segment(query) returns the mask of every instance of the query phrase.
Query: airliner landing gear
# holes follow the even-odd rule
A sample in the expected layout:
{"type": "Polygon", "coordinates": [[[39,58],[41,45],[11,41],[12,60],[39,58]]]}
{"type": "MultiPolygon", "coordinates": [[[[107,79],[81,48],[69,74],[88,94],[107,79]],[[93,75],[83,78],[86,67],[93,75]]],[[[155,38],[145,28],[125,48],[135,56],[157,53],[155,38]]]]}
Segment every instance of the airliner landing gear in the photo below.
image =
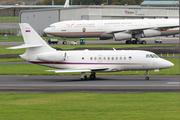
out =
{"type": "Polygon", "coordinates": [[[87,80],[87,77],[84,71],[83,73],[82,71],[81,76],[81,80],[87,80]]]}
{"type": "Polygon", "coordinates": [[[67,43],[66,38],[63,38],[63,45],[66,45],[67,43]]]}
{"type": "Polygon", "coordinates": [[[140,41],[142,40],[126,40],[126,44],[146,44],[146,41],[144,40],[140,41]]]}
{"type": "Polygon", "coordinates": [[[130,40],[126,40],[126,44],[131,44],[133,42],[130,40]]]}
{"type": "Polygon", "coordinates": [[[96,78],[96,73],[94,72],[92,72],[90,76],[89,76],[91,80],[97,79],[96,78]]]}
{"type": "Polygon", "coordinates": [[[145,74],[147,75],[145,78],[145,80],[149,80],[149,69],[148,71],[147,69],[145,74]]]}

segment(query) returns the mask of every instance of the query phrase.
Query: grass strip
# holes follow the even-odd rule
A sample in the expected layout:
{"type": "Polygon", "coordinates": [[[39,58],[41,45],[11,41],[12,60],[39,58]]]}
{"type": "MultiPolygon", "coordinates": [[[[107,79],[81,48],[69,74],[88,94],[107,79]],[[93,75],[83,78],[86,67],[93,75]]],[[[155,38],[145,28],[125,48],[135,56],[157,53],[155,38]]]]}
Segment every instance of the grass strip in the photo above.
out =
{"type": "Polygon", "coordinates": [[[19,16],[15,16],[7,17],[8,16],[5,17],[1,16],[0,19],[0,23],[19,23],[19,16]]]}
{"type": "Polygon", "coordinates": [[[26,61],[20,58],[10,58],[8,59],[0,59],[0,62],[17,62],[26,61]]]}
{"type": "MultiPolygon", "coordinates": [[[[56,68],[51,68],[34,64],[19,64],[17,65],[1,65],[0,67],[1,67],[0,71],[0,75],[80,75],[80,73],[62,73],[58,74],[53,72],[47,72],[44,70],[53,70],[56,68]]],[[[179,58],[167,58],[167,60],[172,61],[170,62],[174,63],[174,67],[169,68],[167,69],[163,69],[159,72],[150,71],[150,75],[179,75],[179,58]]],[[[136,71],[125,71],[123,72],[109,72],[101,73],[97,73],[97,75],[144,75],[145,71],[139,71],[137,74],[136,71]]],[[[87,73],[88,76],[91,73],[87,73]]]]}
{"type": "Polygon", "coordinates": [[[179,93],[147,93],[125,94],[103,94],[81,93],[64,93],[58,94],[60,93],[52,94],[28,94],[6,93],[0,93],[0,119],[3,120],[7,119],[20,120],[24,119],[29,120],[72,120],[127,120],[125,119],[132,120],[179,120],[180,116],[179,101],[179,93]]]}
{"type": "MultiPolygon", "coordinates": [[[[9,35],[8,37],[4,38],[4,35],[0,35],[0,42],[15,42],[24,41],[22,36],[11,36],[9,35]]],[[[47,40],[52,39],[58,39],[60,43],[62,40],[63,42],[63,39],[59,37],[42,37],[42,38],[47,40]]],[[[77,40],[75,41],[80,41],[80,38],[75,39],[73,38],[66,38],[66,41],[72,41],[77,40]]],[[[100,40],[97,38],[87,38],[85,39],[86,41],[91,40],[100,40]]],[[[9,33],[12,31],[8,31],[4,30],[5,31],[0,30],[1,34],[2,33],[10,32],[9,33]]]]}

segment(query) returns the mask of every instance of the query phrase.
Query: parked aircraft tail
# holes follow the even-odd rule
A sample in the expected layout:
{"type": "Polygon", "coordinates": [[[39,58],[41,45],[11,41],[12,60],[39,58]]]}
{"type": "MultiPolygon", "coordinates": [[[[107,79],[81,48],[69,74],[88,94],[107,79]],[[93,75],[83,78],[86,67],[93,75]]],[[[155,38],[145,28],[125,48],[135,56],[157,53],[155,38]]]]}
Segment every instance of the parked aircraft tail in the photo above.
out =
{"type": "Polygon", "coordinates": [[[64,6],[65,7],[69,7],[69,0],[66,0],[64,6]]]}
{"type": "Polygon", "coordinates": [[[20,57],[26,60],[29,59],[27,60],[35,59],[35,56],[40,53],[55,51],[56,51],[56,50],[50,47],[37,33],[28,23],[20,23],[19,26],[20,24],[21,33],[22,33],[25,44],[18,46],[6,48],[9,49],[17,49],[26,48],[26,52],[22,55],[20,55],[20,57]]]}

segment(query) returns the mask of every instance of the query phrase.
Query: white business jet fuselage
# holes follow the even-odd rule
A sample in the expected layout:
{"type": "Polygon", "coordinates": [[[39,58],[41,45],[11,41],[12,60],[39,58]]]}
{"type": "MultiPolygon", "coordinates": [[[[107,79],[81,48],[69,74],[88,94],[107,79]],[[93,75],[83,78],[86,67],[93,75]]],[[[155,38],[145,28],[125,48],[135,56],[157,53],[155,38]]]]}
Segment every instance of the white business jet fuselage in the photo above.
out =
{"type": "MultiPolygon", "coordinates": [[[[135,39],[134,42],[139,44],[140,43],[144,44],[143,41],[140,41],[141,38],[146,37],[165,36],[179,34],[179,29],[174,29],[168,30],[171,28],[175,28],[179,27],[179,19],[141,19],[137,20],[87,20],[71,21],[67,21],[59,22],[52,24],[47,28],[44,31],[46,34],[58,37],[69,38],[80,38],[97,37],[103,40],[112,38],[117,41],[125,40],[133,38],[135,39]]],[[[129,44],[130,40],[125,43],[129,44]]]]}
{"type": "MultiPolygon", "coordinates": [[[[11,49],[15,49],[26,48],[26,52],[24,54],[20,55],[21,58],[28,61],[32,63],[46,66],[56,68],[58,68],[58,70],[49,70],[57,73],[72,72],[81,72],[81,79],[87,79],[85,72],[91,72],[90,78],[95,80],[95,73],[98,72],[113,72],[125,70],[146,70],[148,75],[149,73],[148,69],[149,70],[158,70],[168,68],[174,66],[174,64],[168,61],[158,57],[157,55],[151,52],[146,51],[132,50],[102,50],[104,51],[97,50],[99,51],[91,50],[93,51],[88,50],[74,51],[76,50],[70,51],[58,51],[50,47],[34,30],[29,24],[24,23],[20,23],[20,26],[21,30],[25,43],[24,45],[8,48],[11,49]]],[[[150,78],[147,76],[146,79],[150,78]]]]}

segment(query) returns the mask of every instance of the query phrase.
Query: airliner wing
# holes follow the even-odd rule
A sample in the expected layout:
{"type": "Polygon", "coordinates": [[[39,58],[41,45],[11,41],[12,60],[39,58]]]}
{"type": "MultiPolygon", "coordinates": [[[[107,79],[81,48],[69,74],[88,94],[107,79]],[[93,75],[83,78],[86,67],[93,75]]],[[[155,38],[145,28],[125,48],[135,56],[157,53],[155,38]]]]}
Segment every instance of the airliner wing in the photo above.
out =
{"type": "Polygon", "coordinates": [[[167,26],[153,27],[137,28],[131,29],[118,30],[114,31],[109,31],[105,33],[110,34],[112,34],[121,32],[132,33],[136,33],[134,32],[138,33],[136,32],[142,32],[144,30],[150,29],[163,30],[167,30],[173,28],[180,27],[177,25],[167,25],[167,26]]]}
{"type": "Polygon", "coordinates": [[[93,72],[97,71],[101,71],[109,69],[110,68],[89,68],[85,69],[70,69],[56,70],[46,70],[49,72],[62,73],[75,72],[91,72],[95,71],[93,72]]]}
{"type": "Polygon", "coordinates": [[[105,32],[108,34],[112,34],[121,32],[132,33],[130,32],[134,32],[138,31],[136,32],[145,30],[149,29],[153,29],[153,27],[148,27],[146,28],[142,28],[128,29],[122,30],[112,31],[105,32]]]}

